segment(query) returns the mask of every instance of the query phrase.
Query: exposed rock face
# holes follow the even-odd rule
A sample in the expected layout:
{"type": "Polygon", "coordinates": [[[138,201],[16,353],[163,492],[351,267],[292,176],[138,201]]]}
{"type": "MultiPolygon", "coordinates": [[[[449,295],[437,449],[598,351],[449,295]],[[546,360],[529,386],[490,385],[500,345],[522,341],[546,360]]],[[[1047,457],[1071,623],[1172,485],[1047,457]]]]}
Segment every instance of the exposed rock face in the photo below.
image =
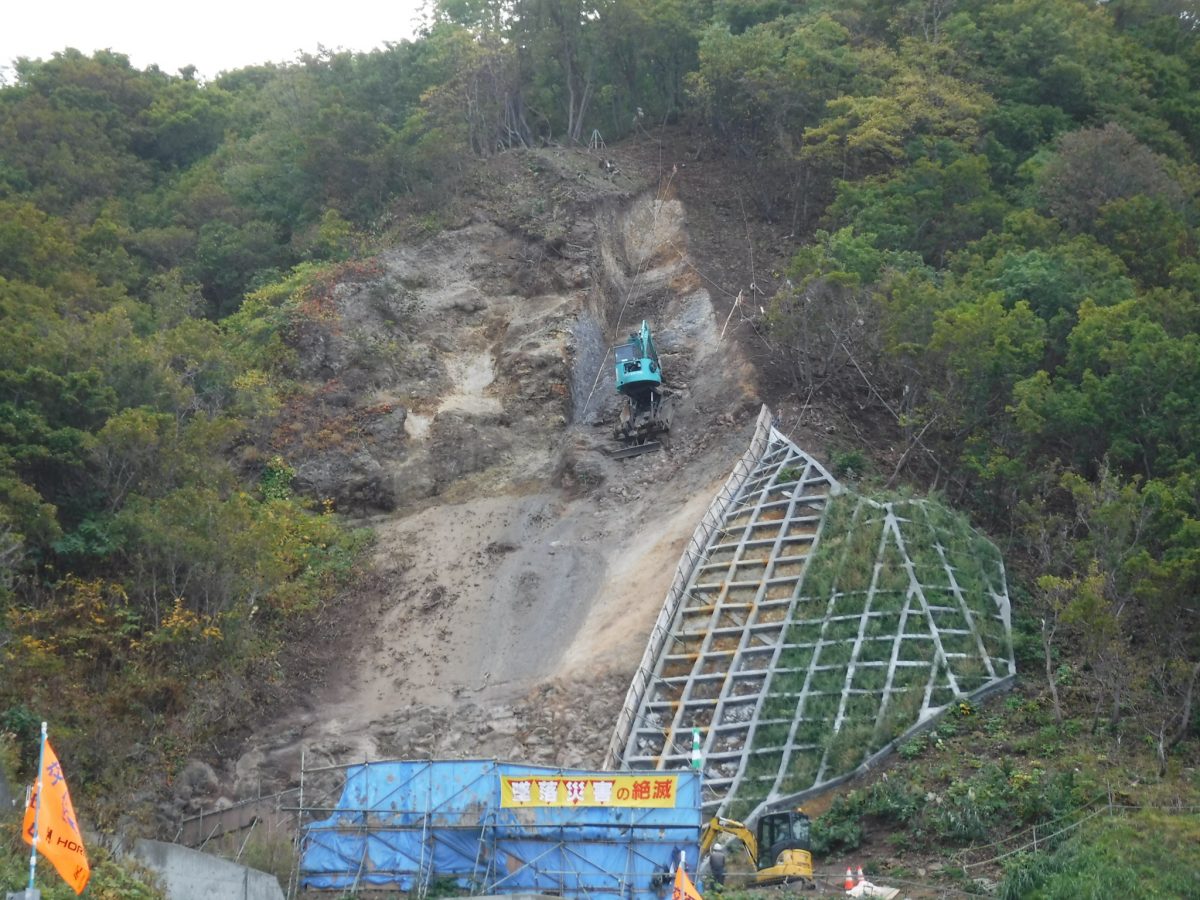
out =
{"type": "Polygon", "coordinates": [[[372,421],[366,426],[366,430],[370,437],[381,443],[395,443],[405,440],[405,425],[407,417],[407,411],[404,407],[396,406],[372,421]]]}
{"type": "Polygon", "coordinates": [[[173,783],[173,808],[179,816],[189,816],[211,808],[219,793],[220,783],[216,773],[212,767],[202,761],[190,760],[176,776],[173,783]]]}
{"type": "Polygon", "coordinates": [[[502,462],[513,445],[502,415],[484,415],[456,412],[447,412],[438,416],[433,423],[428,434],[430,461],[437,486],[447,485],[468,474],[483,471],[502,462]]]}
{"type": "Polygon", "coordinates": [[[390,478],[378,460],[363,448],[350,453],[330,452],[306,459],[296,469],[294,485],[297,490],[322,500],[331,499],[339,510],[352,514],[362,515],[377,511],[389,511],[395,508],[395,497],[390,478]]]}
{"type": "Polygon", "coordinates": [[[326,687],[309,705],[253,737],[227,782],[233,796],[284,787],[297,781],[302,748],[309,767],[391,757],[485,757],[569,766],[600,765],[618,712],[689,534],[744,447],[758,407],[733,344],[723,344],[708,296],[691,270],[682,205],[652,192],[634,195],[595,174],[595,159],[558,150],[505,156],[514,180],[532,179],[529,196],[559,198],[536,222],[482,209],[466,225],[380,254],[374,274],[331,293],[330,315],[300,342],[307,373],[326,381],[321,420],[291,434],[297,488],[353,513],[370,513],[377,537],[372,566],[383,588],[377,595],[346,598],[338,610],[351,634],[326,687]],[[646,318],[656,334],[668,382],[681,391],[665,451],[621,462],[608,456],[614,401],[611,347],[646,318]]]}

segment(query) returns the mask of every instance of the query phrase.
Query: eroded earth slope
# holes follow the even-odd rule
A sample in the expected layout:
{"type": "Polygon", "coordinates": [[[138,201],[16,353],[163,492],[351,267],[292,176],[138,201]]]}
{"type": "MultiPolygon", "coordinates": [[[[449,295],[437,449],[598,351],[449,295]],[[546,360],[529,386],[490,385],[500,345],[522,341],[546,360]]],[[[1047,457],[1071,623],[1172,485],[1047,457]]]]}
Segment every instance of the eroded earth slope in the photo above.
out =
{"type": "Polygon", "coordinates": [[[588,154],[547,150],[508,158],[509,176],[529,200],[523,215],[483,202],[450,229],[387,250],[361,277],[337,287],[329,314],[303,336],[300,348],[312,379],[326,383],[327,418],[350,423],[334,446],[306,447],[306,428],[293,427],[291,437],[299,487],[363,518],[375,531],[372,589],[345,598],[337,616],[349,626],[334,646],[322,689],[300,697],[295,709],[253,736],[230,773],[227,796],[283,787],[296,780],[303,746],[308,766],[391,757],[477,757],[599,766],[618,710],[687,538],[747,442],[758,407],[747,366],[722,328],[688,250],[686,214],[667,177],[640,184],[604,169],[588,154]],[[654,330],[669,385],[677,392],[674,426],[665,451],[619,462],[609,458],[614,413],[611,347],[646,318],[654,330]]]}

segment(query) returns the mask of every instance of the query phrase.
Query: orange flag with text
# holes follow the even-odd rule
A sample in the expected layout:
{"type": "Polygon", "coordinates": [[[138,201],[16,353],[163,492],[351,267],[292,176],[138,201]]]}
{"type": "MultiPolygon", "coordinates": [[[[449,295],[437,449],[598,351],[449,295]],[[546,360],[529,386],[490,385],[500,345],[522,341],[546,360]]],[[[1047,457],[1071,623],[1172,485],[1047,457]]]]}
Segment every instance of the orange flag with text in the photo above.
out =
{"type": "Polygon", "coordinates": [[[683,864],[676,867],[675,878],[672,896],[672,900],[704,900],[684,869],[683,864]]]}
{"type": "Polygon", "coordinates": [[[36,851],[51,861],[64,880],[79,894],[84,890],[90,876],[90,870],[77,820],[60,763],[47,740],[45,744],[40,775],[42,796],[39,811],[37,782],[32,792],[23,823],[23,840],[32,846],[36,817],[38,837],[36,851]]]}

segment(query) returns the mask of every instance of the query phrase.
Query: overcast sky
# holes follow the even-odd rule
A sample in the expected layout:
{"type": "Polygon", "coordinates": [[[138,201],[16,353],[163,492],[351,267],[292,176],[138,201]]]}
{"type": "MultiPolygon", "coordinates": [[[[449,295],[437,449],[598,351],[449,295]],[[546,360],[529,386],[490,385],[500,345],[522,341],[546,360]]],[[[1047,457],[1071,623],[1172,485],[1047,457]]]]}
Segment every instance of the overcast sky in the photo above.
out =
{"type": "Polygon", "coordinates": [[[7,4],[0,23],[0,74],[11,80],[11,64],[16,57],[46,58],[69,46],[87,53],[107,48],[126,54],[139,69],[154,64],[172,75],[184,65],[195,65],[203,77],[212,77],[221,71],[269,61],[282,62],[293,60],[299,51],[314,52],[319,46],[365,51],[412,36],[423,0],[290,0],[195,0],[187,4],[148,0],[21,0],[7,4]]]}

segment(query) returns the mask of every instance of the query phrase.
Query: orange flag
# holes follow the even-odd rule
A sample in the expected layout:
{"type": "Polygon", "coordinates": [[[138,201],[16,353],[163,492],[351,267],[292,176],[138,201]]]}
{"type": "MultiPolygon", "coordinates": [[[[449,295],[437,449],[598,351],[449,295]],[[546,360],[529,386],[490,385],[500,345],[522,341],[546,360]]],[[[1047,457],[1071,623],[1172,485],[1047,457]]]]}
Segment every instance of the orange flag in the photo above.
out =
{"type": "Polygon", "coordinates": [[[683,866],[679,865],[676,869],[675,878],[672,896],[672,900],[704,900],[687,874],[683,866]]]}
{"type": "Polygon", "coordinates": [[[41,777],[42,801],[38,811],[38,791],[36,781],[23,821],[23,836],[25,843],[32,845],[36,818],[38,837],[36,851],[51,861],[64,880],[79,894],[84,890],[90,876],[90,870],[77,820],[60,763],[47,740],[44,746],[41,777]]]}

